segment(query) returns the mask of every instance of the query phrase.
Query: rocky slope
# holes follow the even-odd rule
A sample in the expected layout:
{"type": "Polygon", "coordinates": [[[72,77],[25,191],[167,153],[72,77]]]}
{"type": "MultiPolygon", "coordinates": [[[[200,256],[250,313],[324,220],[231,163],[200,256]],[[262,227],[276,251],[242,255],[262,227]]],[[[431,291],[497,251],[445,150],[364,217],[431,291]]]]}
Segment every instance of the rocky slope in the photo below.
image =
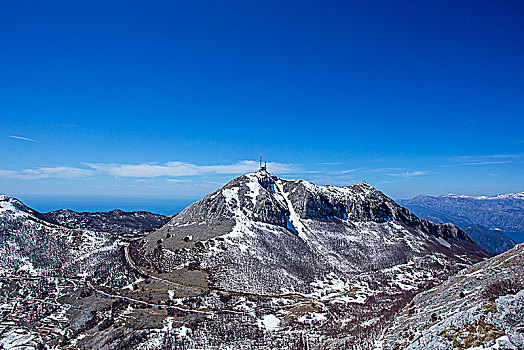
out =
{"type": "Polygon", "coordinates": [[[50,349],[77,348],[70,343],[82,330],[89,329],[103,322],[108,322],[107,311],[115,299],[94,297],[100,293],[92,284],[117,286],[122,287],[139,278],[139,274],[126,264],[122,248],[125,243],[117,233],[95,231],[81,227],[66,227],[46,220],[44,215],[26,206],[16,199],[1,195],[0,200],[0,349],[50,349]]]}
{"type": "Polygon", "coordinates": [[[21,268],[35,270],[40,274],[53,275],[71,275],[76,273],[85,274],[90,268],[92,275],[93,267],[104,261],[106,255],[120,250],[122,243],[117,237],[141,237],[146,232],[157,229],[170,219],[164,216],[147,212],[126,212],[115,210],[109,212],[89,213],[79,213],[69,210],[62,210],[45,213],[40,213],[26,206],[18,200],[4,195],[0,195],[0,247],[2,268],[11,270],[21,268]]]}
{"type": "Polygon", "coordinates": [[[480,246],[489,251],[495,253],[502,253],[514,247],[517,243],[503,233],[499,230],[491,230],[481,225],[476,224],[472,224],[461,228],[468,236],[480,246]]]}
{"type": "Polygon", "coordinates": [[[119,248],[114,234],[97,232],[84,229],[68,228],[43,220],[41,214],[26,206],[16,199],[0,195],[0,273],[7,273],[12,274],[18,271],[27,271],[31,275],[74,276],[78,274],[93,274],[95,266],[109,254],[119,248]]]}
{"type": "Polygon", "coordinates": [[[524,348],[524,244],[520,244],[509,251],[468,268],[436,287],[418,295],[412,301],[396,318],[394,323],[387,331],[381,341],[377,342],[377,348],[392,349],[518,349],[524,348]]]}
{"type": "Polygon", "coordinates": [[[127,212],[117,209],[107,212],[81,212],[81,213],[65,209],[40,214],[42,218],[49,222],[71,228],[79,228],[102,232],[108,232],[122,235],[126,234],[128,235],[145,233],[159,229],[171,219],[169,217],[144,211],[127,212]]]}

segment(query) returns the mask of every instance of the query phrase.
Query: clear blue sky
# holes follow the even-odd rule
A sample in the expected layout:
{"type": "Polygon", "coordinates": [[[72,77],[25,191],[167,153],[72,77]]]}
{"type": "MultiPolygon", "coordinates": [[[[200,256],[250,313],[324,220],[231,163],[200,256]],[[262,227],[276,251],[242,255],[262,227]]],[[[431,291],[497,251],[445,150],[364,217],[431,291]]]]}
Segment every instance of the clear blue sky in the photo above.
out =
{"type": "Polygon", "coordinates": [[[164,196],[194,199],[223,185],[228,179],[255,168],[260,151],[270,163],[270,170],[286,178],[303,178],[322,184],[348,185],[365,180],[396,199],[421,194],[491,194],[524,190],[524,1],[91,1],[16,1],[0,2],[0,192],[10,195],[41,194],[164,196]]]}

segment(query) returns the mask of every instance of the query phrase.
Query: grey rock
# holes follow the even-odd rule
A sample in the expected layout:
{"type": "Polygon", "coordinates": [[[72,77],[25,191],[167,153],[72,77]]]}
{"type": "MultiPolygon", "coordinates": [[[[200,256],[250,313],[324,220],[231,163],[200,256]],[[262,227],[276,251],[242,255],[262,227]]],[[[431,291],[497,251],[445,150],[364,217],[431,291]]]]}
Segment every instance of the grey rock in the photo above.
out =
{"type": "Polygon", "coordinates": [[[499,313],[499,317],[505,329],[507,335],[511,343],[519,349],[524,349],[524,289],[517,294],[505,296],[498,298],[496,302],[499,313]]]}

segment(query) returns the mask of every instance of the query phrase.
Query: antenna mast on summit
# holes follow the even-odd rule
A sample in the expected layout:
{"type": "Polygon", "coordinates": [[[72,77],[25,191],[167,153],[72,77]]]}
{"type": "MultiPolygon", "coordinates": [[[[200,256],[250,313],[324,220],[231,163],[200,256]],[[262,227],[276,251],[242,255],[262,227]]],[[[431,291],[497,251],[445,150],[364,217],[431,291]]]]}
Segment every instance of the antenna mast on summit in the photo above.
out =
{"type": "Polygon", "coordinates": [[[264,167],[262,164],[262,154],[260,154],[260,158],[259,162],[260,166],[260,170],[266,170],[267,162],[264,162],[264,167]]]}

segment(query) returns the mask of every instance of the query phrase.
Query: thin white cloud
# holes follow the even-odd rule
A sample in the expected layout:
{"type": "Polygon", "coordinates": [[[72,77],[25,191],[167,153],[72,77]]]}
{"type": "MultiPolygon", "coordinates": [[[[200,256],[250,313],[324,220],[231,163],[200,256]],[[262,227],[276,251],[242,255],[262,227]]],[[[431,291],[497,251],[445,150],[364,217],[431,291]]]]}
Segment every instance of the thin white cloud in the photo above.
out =
{"type": "Polygon", "coordinates": [[[357,169],[353,169],[343,170],[338,173],[340,174],[348,174],[359,171],[360,170],[362,169],[358,168],[357,169]]]}
{"type": "Polygon", "coordinates": [[[22,140],[34,142],[38,142],[35,140],[30,138],[19,136],[11,135],[8,137],[12,138],[22,140]]]}
{"type": "Polygon", "coordinates": [[[390,168],[386,167],[384,168],[380,168],[364,170],[361,172],[372,173],[382,173],[390,171],[401,171],[406,169],[404,168],[390,168]]]}
{"type": "Polygon", "coordinates": [[[325,176],[336,176],[334,177],[342,176],[346,175],[349,176],[356,172],[358,172],[362,169],[360,168],[356,169],[337,170],[325,171],[317,171],[313,172],[307,171],[301,172],[302,174],[305,173],[310,173],[317,174],[325,176]]]}
{"type": "Polygon", "coordinates": [[[85,177],[93,175],[95,173],[91,170],[72,167],[37,167],[37,168],[17,170],[0,170],[0,178],[15,179],[30,180],[35,179],[58,178],[67,179],[85,177]]]}
{"type": "Polygon", "coordinates": [[[396,177],[401,177],[408,178],[417,176],[421,176],[428,175],[428,172],[426,171],[414,171],[410,172],[394,173],[392,173],[387,174],[385,175],[396,177]]]}
{"type": "Polygon", "coordinates": [[[307,179],[317,185],[327,185],[338,186],[343,187],[351,185],[356,183],[358,181],[355,179],[350,177],[332,176],[328,176],[320,176],[307,179]]]}
{"type": "Polygon", "coordinates": [[[491,165],[500,164],[504,164],[513,163],[510,161],[475,161],[473,162],[465,162],[460,164],[463,165],[491,165]]]}
{"type": "Polygon", "coordinates": [[[440,167],[470,166],[494,165],[503,164],[507,164],[519,162],[522,162],[523,154],[492,154],[490,155],[473,155],[457,156],[450,159],[452,163],[448,164],[440,165],[440,167]]]}
{"type": "Polygon", "coordinates": [[[491,155],[485,155],[467,156],[469,155],[463,156],[457,156],[456,158],[460,160],[472,160],[493,159],[499,159],[516,158],[520,157],[523,155],[515,154],[493,154],[491,155]]]}
{"type": "MultiPolygon", "coordinates": [[[[94,163],[86,163],[87,166],[100,172],[117,177],[137,177],[142,178],[165,177],[171,177],[194,176],[216,174],[241,174],[255,171],[259,168],[259,163],[254,161],[244,160],[234,164],[218,165],[199,165],[182,162],[170,162],[163,164],[146,163],[140,164],[94,163]]],[[[268,170],[274,173],[287,174],[292,173],[296,173],[298,169],[295,165],[275,162],[269,162],[267,165],[268,170]]]]}

